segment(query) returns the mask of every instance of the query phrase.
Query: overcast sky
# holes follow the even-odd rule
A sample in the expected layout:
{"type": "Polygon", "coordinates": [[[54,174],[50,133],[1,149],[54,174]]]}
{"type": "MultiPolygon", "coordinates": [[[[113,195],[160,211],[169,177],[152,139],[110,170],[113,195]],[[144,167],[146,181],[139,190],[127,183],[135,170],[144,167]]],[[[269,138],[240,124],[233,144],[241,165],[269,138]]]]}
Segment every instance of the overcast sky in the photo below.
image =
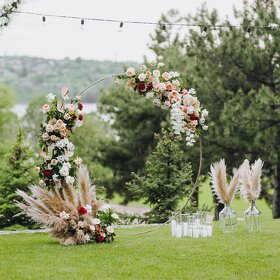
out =
{"type": "MultiPolygon", "coordinates": [[[[145,25],[125,25],[122,32],[118,32],[118,24],[114,23],[94,22],[85,22],[85,29],[81,30],[80,25],[80,21],[76,20],[56,19],[47,17],[45,26],[42,23],[41,17],[17,14],[8,28],[5,28],[0,35],[0,55],[24,55],[60,59],[67,57],[73,58],[80,57],[87,59],[110,60],[117,60],[119,61],[130,60],[141,62],[144,55],[152,59],[153,57],[147,46],[150,41],[149,34],[153,33],[155,26],[145,25]]],[[[106,0],[24,0],[20,11],[29,11],[33,12],[57,14],[85,17],[107,18],[119,20],[151,21],[157,22],[162,14],[173,8],[179,10],[182,15],[193,14],[196,10],[204,1],[198,0],[106,0]]],[[[231,17],[233,4],[238,8],[242,8],[242,0],[207,0],[207,5],[210,9],[215,8],[217,9],[221,18],[225,18],[226,14],[231,17]]],[[[4,1],[0,0],[0,6],[4,1]]]]}

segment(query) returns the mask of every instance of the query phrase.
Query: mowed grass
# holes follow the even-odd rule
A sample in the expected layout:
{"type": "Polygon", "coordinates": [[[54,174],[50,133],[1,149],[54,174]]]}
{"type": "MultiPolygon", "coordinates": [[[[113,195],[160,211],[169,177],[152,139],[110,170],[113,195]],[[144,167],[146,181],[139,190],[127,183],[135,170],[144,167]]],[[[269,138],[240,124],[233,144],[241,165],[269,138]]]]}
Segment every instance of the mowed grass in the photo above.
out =
{"type": "MultiPolygon", "coordinates": [[[[177,239],[170,236],[169,225],[149,234],[129,237],[117,236],[115,242],[108,244],[92,244],[80,246],[65,247],[60,245],[53,239],[46,234],[24,234],[4,235],[0,236],[0,280],[17,279],[124,279],[251,279],[279,279],[280,271],[279,259],[280,253],[280,221],[269,219],[264,222],[262,232],[250,234],[245,231],[241,223],[236,234],[222,234],[217,223],[214,224],[214,233],[211,238],[191,239],[185,238],[177,239]]],[[[132,233],[147,229],[145,226],[136,228],[129,228],[117,229],[117,233],[132,233]]]]}

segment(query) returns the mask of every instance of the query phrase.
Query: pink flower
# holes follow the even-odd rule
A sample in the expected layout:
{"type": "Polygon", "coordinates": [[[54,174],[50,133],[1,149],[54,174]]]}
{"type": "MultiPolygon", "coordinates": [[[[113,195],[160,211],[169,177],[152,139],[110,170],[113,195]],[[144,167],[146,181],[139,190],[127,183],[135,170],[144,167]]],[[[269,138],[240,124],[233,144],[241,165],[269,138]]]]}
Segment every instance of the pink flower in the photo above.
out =
{"type": "Polygon", "coordinates": [[[171,75],[169,73],[165,72],[162,74],[162,76],[167,82],[171,77],[171,75]]]}
{"type": "Polygon", "coordinates": [[[67,105],[69,106],[67,107],[70,113],[73,113],[75,110],[76,109],[74,104],[70,103],[72,104],[67,105]]]}

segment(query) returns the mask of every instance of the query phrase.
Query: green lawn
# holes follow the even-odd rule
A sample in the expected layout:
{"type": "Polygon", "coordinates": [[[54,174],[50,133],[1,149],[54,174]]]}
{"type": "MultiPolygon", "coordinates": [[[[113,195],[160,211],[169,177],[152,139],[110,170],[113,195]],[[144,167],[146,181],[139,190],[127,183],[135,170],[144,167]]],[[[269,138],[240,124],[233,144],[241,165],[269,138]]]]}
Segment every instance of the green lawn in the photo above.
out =
{"type": "MultiPolygon", "coordinates": [[[[237,233],[230,235],[221,233],[216,223],[213,237],[205,239],[192,239],[185,238],[177,239],[169,235],[169,226],[145,235],[129,237],[117,236],[115,242],[111,244],[88,245],[69,247],[64,247],[60,245],[46,234],[20,234],[0,236],[0,280],[17,279],[111,279],[237,279],[279,279],[280,271],[279,261],[280,243],[280,220],[265,220],[263,231],[259,233],[251,234],[244,231],[242,223],[240,224],[237,233]]],[[[141,227],[131,229],[117,229],[117,233],[130,233],[141,230],[141,227]]]]}

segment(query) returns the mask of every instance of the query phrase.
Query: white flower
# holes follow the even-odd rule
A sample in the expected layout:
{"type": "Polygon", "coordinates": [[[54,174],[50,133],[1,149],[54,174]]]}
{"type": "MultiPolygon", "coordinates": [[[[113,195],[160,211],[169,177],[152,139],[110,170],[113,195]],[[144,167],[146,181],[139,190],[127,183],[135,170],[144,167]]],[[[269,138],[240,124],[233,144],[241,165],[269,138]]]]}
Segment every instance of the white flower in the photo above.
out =
{"type": "Polygon", "coordinates": [[[179,77],[181,75],[177,72],[174,72],[173,75],[173,77],[179,77]]]}
{"type": "Polygon", "coordinates": [[[88,204],[86,204],[85,208],[86,208],[88,213],[92,213],[92,206],[88,204]]]}
{"type": "Polygon", "coordinates": [[[138,79],[141,81],[144,81],[146,79],[146,75],[143,73],[142,73],[138,75],[138,79]]]}
{"type": "Polygon", "coordinates": [[[196,94],[196,90],[193,88],[192,88],[188,90],[188,93],[192,95],[195,95],[196,94]]]}
{"type": "Polygon", "coordinates": [[[208,131],[208,126],[205,125],[201,128],[206,131],[207,129],[208,131]]]}
{"type": "Polygon", "coordinates": [[[44,180],[40,180],[39,183],[40,186],[43,187],[47,185],[45,183],[44,180]]]}
{"type": "Polygon", "coordinates": [[[171,102],[169,101],[165,101],[164,104],[165,107],[169,108],[171,106],[171,102]]]}
{"type": "Polygon", "coordinates": [[[58,181],[58,175],[56,174],[55,173],[52,177],[53,181],[56,181],[54,182],[58,181]]]}
{"type": "Polygon", "coordinates": [[[114,228],[113,227],[109,225],[106,229],[108,233],[114,233],[114,228]]]}
{"type": "Polygon", "coordinates": [[[101,220],[100,222],[100,219],[96,218],[94,219],[93,220],[93,224],[96,225],[100,224],[101,220]]]}
{"type": "Polygon", "coordinates": [[[156,77],[154,77],[153,80],[152,85],[153,83],[153,87],[158,87],[160,82],[158,78],[156,77]]]}
{"type": "Polygon", "coordinates": [[[166,89],[166,87],[164,83],[159,83],[159,90],[161,91],[165,91],[166,89]]]}
{"type": "Polygon", "coordinates": [[[120,83],[120,80],[119,79],[115,79],[114,83],[117,85],[121,84],[120,83]]]}
{"type": "Polygon", "coordinates": [[[187,109],[187,113],[189,114],[193,114],[194,112],[194,106],[188,106],[187,109]]]}
{"type": "Polygon", "coordinates": [[[60,214],[60,218],[67,220],[70,216],[69,214],[64,211],[63,210],[60,214]]]}
{"type": "Polygon", "coordinates": [[[135,69],[131,67],[127,69],[126,74],[128,77],[136,76],[135,75],[135,69]]]}
{"type": "Polygon", "coordinates": [[[42,138],[44,141],[48,140],[49,138],[49,134],[47,133],[43,133],[42,138]]]}
{"type": "Polygon", "coordinates": [[[146,65],[141,65],[140,68],[141,71],[146,71],[147,69],[146,65]]]}
{"type": "Polygon", "coordinates": [[[73,185],[74,181],[74,178],[71,176],[67,176],[66,178],[66,182],[71,185],[73,185]]]}
{"type": "Polygon", "coordinates": [[[66,113],[64,116],[65,121],[66,120],[69,120],[71,118],[70,114],[66,113]]]}
{"type": "Polygon", "coordinates": [[[104,212],[108,212],[108,210],[112,208],[111,207],[109,204],[106,204],[102,205],[99,209],[99,210],[104,212]]]}
{"type": "Polygon", "coordinates": [[[161,77],[160,76],[160,71],[158,70],[154,70],[153,72],[153,76],[157,78],[161,77]]]}
{"type": "Polygon", "coordinates": [[[152,92],[147,92],[146,94],[146,98],[149,99],[153,98],[154,97],[154,93],[152,92]]]}
{"type": "Polygon", "coordinates": [[[164,65],[164,63],[160,62],[160,64],[159,62],[157,66],[159,67],[163,67],[164,65]]]}
{"type": "Polygon", "coordinates": [[[171,76],[168,72],[164,72],[162,75],[162,76],[167,82],[171,77],[171,76]]]}
{"type": "Polygon", "coordinates": [[[90,241],[90,237],[87,233],[86,235],[85,233],[84,238],[86,242],[90,241]]]}
{"type": "Polygon", "coordinates": [[[83,160],[79,157],[77,157],[74,161],[75,164],[79,166],[80,165],[81,165],[83,160]]]}
{"type": "Polygon", "coordinates": [[[63,167],[65,167],[69,169],[71,168],[71,164],[69,162],[65,162],[64,164],[63,162],[63,167]]]}
{"type": "Polygon", "coordinates": [[[79,221],[78,223],[78,227],[83,228],[84,226],[84,225],[83,221],[79,221]]]}
{"type": "Polygon", "coordinates": [[[56,97],[53,93],[49,93],[46,97],[48,102],[52,102],[55,98],[56,97]]]}
{"type": "Polygon", "coordinates": [[[45,114],[50,111],[50,106],[47,104],[45,104],[42,109],[42,112],[45,114]]]}
{"type": "Polygon", "coordinates": [[[155,66],[156,65],[156,61],[152,61],[150,62],[151,66],[155,66]]]}
{"type": "Polygon", "coordinates": [[[51,165],[55,166],[58,162],[56,159],[52,159],[51,161],[51,165]]]}
{"type": "Polygon", "coordinates": [[[74,151],[75,149],[75,145],[74,147],[73,143],[69,142],[67,145],[67,149],[70,151],[74,151]]]}
{"type": "Polygon", "coordinates": [[[115,213],[114,212],[111,216],[112,218],[118,220],[119,218],[119,216],[115,213]]]}
{"type": "Polygon", "coordinates": [[[48,132],[52,132],[54,129],[52,125],[51,124],[47,124],[46,127],[46,131],[48,132]]]}
{"type": "Polygon", "coordinates": [[[89,227],[92,232],[96,231],[95,230],[95,227],[92,225],[89,227]]]}
{"type": "Polygon", "coordinates": [[[64,156],[60,155],[62,156],[58,156],[57,158],[58,162],[62,163],[64,160],[64,156]]]}
{"type": "Polygon", "coordinates": [[[203,110],[201,116],[202,114],[202,118],[203,116],[204,118],[208,116],[209,112],[205,109],[203,110]]]}
{"type": "Polygon", "coordinates": [[[179,87],[180,86],[180,82],[178,80],[174,80],[172,83],[174,86],[179,87]]]}
{"type": "Polygon", "coordinates": [[[202,124],[205,122],[205,118],[203,117],[201,117],[199,121],[201,125],[202,124]]]}
{"type": "Polygon", "coordinates": [[[157,106],[161,105],[160,104],[160,100],[156,98],[153,100],[153,104],[157,106]]]}
{"type": "Polygon", "coordinates": [[[68,104],[67,108],[70,113],[74,113],[76,109],[75,105],[71,103],[69,104],[68,104]]]}
{"type": "Polygon", "coordinates": [[[60,170],[59,172],[61,176],[65,176],[64,177],[69,175],[69,169],[65,166],[63,166],[60,170]]]}
{"type": "Polygon", "coordinates": [[[74,155],[74,151],[68,151],[65,153],[65,157],[66,156],[69,158],[73,156],[74,155]]]}

